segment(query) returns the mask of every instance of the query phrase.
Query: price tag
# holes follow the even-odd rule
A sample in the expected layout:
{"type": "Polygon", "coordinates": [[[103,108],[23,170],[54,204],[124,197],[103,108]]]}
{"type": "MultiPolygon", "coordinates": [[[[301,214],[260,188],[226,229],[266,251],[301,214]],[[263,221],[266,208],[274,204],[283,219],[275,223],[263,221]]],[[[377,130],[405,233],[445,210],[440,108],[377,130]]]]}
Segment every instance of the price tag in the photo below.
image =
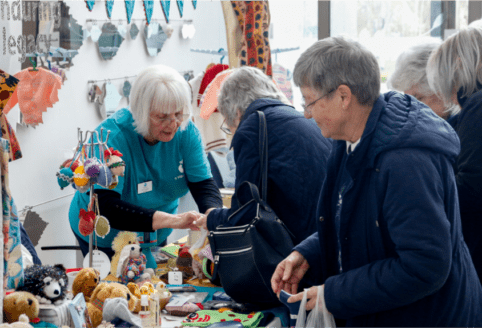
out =
{"type": "MultiPolygon", "coordinates": [[[[110,261],[107,255],[103,252],[99,250],[93,250],[92,267],[92,268],[97,269],[100,273],[100,277],[101,279],[105,279],[109,273],[111,268],[110,261]]],[[[88,253],[85,257],[83,262],[83,266],[84,268],[88,268],[89,267],[89,263],[90,253],[88,253]]]]}
{"type": "Polygon", "coordinates": [[[183,283],[182,272],[183,271],[172,271],[168,272],[168,283],[171,285],[179,285],[183,283]]]}

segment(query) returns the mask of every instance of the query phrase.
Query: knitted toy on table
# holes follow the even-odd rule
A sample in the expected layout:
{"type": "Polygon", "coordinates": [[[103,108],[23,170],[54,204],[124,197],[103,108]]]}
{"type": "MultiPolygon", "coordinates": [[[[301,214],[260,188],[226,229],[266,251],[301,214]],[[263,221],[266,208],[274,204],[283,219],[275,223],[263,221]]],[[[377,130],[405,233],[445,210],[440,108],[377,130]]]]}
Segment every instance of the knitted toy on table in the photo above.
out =
{"type": "Polygon", "coordinates": [[[146,279],[150,279],[154,275],[154,271],[151,269],[146,269],[146,259],[145,255],[141,253],[141,247],[137,244],[126,245],[123,249],[120,256],[116,273],[116,277],[120,277],[122,283],[126,284],[129,282],[134,282],[141,281],[146,279]]]}
{"type": "Polygon", "coordinates": [[[116,275],[118,265],[120,256],[122,251],[125,246],[133,244],[139,244],[137,239],[137,235],[135,232],[125,231],[120,231],[114,239],[112,243],[112,248],[116,254],[112,257],[111,266],[111,274],[116,275]]]}
{"type": "Polygon", "coordinates": [[[41,304],[52,304],[59,305],[63,303],[66,297],[68,278],[65,269],[61,263],[53,266],[45,265],[34,265],[26,268],[24,272],[24,285],[17,287],[16,291],[25,291],[33,294],[41,304]]]}

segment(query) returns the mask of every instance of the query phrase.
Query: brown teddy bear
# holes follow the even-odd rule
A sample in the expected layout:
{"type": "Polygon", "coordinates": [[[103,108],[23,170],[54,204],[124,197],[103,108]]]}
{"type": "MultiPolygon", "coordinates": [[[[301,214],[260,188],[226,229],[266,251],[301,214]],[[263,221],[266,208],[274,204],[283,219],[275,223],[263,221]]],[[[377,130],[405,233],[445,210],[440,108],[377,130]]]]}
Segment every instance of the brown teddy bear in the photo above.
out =
{"type": "Polygon", "coordinates": [[[106,299],[111,298],[121,297],[127,299],[128,303],[128,307],[131,312],[138,313],[140,310],[140,299],[133,295],[126,286],[118,283],[107,283],[103,282],[98,285],[95,289],[90,299],[90,302],[87,303],[87,308],[92,324],[94,328],[98,326],[102,323],[103,313],[103,305],[106,299]]]}
{"type": "Polygon", "coordinates": [[[131,244],[139,244],[136,233],[128,231],[120,231],[114,239],[112,243],[112,248],[115,253],[111,261],[111,274],[116,275],[117,270],[118,266],[118,262],[122,251],[125,246],[131,244]]]}
{"type": "Polygon", "coordinates": [[[86,302],[89,302],[92,294],[94,290],[100,282],[100,274],[98,270],[91,268],[85,268],[81,270],[76,276],[73,283],[72,288],[74,298],[78,293],[83,293],[86,302]]]}
{"type": "Polygon", "coordinates": [[[32,322],[38,321],[39,309],[39,303],[36,297],[32,294],[28,292],[21,291],[17,291],[5,296],[3,303],[3,307],[4,311],[3,315],[4,321],[10,323],[17,322],[21,314],[25,314],[32,322]]]}

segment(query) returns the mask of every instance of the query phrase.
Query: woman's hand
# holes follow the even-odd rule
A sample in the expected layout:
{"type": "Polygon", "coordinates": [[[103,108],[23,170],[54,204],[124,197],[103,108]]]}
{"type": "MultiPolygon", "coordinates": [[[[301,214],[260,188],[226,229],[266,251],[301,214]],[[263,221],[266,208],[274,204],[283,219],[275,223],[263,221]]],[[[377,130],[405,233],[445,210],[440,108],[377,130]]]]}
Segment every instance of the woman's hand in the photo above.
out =
{"type": "Polygon", "coordinates": [[[200,216],[200,218],[193,223],[200,228],[202,228],[206,230],[208,230],[207,225],[207,218],[210,212],[216,208],[211,208],[207,210],[206,210],[205,214],[200,216]]]}
{"type": "MultiPolygon", "coordinates": [[[[307,297],[306,310],[309,311],[313,309],[316,305],[316,301],[318,296],[318,287],[320,286],[314,286],[310,288],[309,288],[307,292],[307,297]]],[[[304,292],[300,292],[299,294],[293,295],[288,299],[288,303],[294,303],[302,300],[304,292]]],[[[324,289],[324,285],[322,285],[323,290],[324,289]]],[[[323,303],[324,301],[324,296],[323,298],[323,303]]]]}
{"type": "Polygon", "coordinates": [[[164,228],[181,229],[186,229],[199,230],[198,226],[193,223],[203,215],[194,211],[187,212],[179,214],[171,214],[159,211],[154,213],[153,220],[153,230],[156,230],[164,228]]]}
{"type": "Polygon", "coordinates": [[[279,263],[271,279],[271,284],[273,290],[278,296],[282,289],[291,294],[296,294],[298,289],[298,285],[301,280],[309,268],[308,262],[300,252],[294,251],[285,259],[279,263]]]}

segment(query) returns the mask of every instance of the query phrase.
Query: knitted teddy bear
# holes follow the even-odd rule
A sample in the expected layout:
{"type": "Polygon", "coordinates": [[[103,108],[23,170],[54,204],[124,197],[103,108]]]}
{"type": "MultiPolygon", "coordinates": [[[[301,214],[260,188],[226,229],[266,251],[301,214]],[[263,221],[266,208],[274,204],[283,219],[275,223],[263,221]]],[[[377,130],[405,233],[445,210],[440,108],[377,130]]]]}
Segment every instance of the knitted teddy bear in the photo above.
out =
{"type": "Polygon", "coordinates": [[[92,324],[94,328],[98,326],[102,323],[104,302],[108,299],[120,297],[126,299],[128,304],[128,308],[130,312],[138,313],[141,307],[140,303],[140,299],[133,295],[126,286],[119,283],[109,283],[103,282],[98,285],[94,290],[89,302],[86,303],[89,316],[91,320],[92,324]]]}
{"type": "Polygon", "coordinates": [[[78,293],[83,293],[86,302],[89,302],[92,294],[97,285],[100,283],[100,274],[98,270],[91,268],[85,268],[80,270],[76,276],[73,283],[72,287],[72,291],[74,298],[78,293]]]}
{"type": "Polygon", "coordinates": [[[130,245],[126,245],[123,249],[120,256],[116,273],[116,277],[120,277],[122,283],[126,284],[129,282],[136,282],[151,278],[154,274],[154,270],[146,268],[146,258],[144,254],[142,254],[140,245],[136,244],[132,244],[130,245]]]}
{"type": "Polygon", "coordinates": [[[112,248],[116,254],[112,257],[111,266],[111,274],[116,275],[119,259],[119,258],[123,249],[126,245],[135,244],[139,244],[136,233],[128,231],[120,231],[114,239],[112,243],[112,248]]]}
{"type": "Polygon", "coordinates": [[[6,322],[11,323],[19,321],[19,318],[22,314],[27,316],[29,320],[26,322],[30,321],[34,322],[39,321],[38,314],[39,316],[39,303],[36,297],[32,294],[28,292],[22,291],[17,291],[5,296],[3,303],[3,320],[6,322]]]}

